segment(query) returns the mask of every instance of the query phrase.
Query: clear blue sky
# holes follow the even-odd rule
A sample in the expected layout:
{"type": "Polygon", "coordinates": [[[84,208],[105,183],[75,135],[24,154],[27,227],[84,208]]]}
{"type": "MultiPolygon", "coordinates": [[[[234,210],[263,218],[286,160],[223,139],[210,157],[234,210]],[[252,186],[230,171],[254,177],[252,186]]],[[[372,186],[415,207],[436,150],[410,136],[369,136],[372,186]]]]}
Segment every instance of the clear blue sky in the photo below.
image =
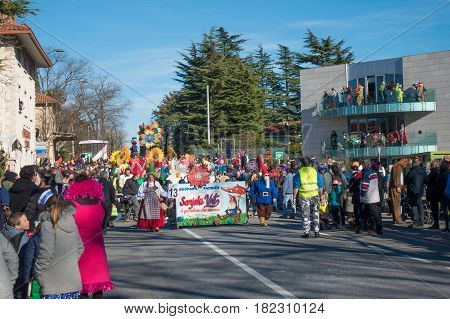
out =
{"type": "Polygon", "coordinates": [[[273,52],[279,44],[287,45],[297,51],[302,51],[302,39],[307,27],[320,36],[331,36],[338,39],[345,38],[347,44],[352,46],[356,56],[356,61],[381,59],[450,49],[450,4],[446,0],[372,1],[314,1],[286,0],[280,1],[258,0],[251,1],[237,0],[110,0],[106,1],[94,0],[35,0],[35,6],[41,9],[38,16],[28,18],[41,28],[33,27],[43,47],[64,48],[68,54],[78,56],[70,49],[75,49],[137,91],[140,95],[127,88],[124,93],[132,103],[132,111],[129,115],[126,126],[129,136],[134,135],[140,122],[149,121],[152,111],[166,93],[179,87],[174,80],[174,61],[179,60],[179,53],[189,46],[191,41],[199,41],[202,34],[214,26],[222,26],[231,33],[241,33],[248,41],[244,48],[251,52],[260,42],[268,51],[273,52]],[[401,32],[446,2],[446,6],[408,31],[401,32]],[[400,32],[399,37],[380,49],[375,50],[400,32]],[[53,37],[67,43],[67,47],[53,37]]]}

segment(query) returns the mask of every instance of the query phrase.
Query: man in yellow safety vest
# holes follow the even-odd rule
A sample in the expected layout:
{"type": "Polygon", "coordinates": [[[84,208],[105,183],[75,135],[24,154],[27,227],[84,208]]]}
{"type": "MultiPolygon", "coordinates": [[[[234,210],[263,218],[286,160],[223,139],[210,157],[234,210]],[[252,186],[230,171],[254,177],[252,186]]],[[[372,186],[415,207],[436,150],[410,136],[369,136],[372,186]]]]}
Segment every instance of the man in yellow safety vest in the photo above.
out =
{"type": "Polygon", "coordinates": [[[295,205],[298,193],[300,200],[300,204],[303,216],[303,222],[304,238],[310,238],[311,222],[311,218],[314,224],[314,231],[315,237],[319,237],[320,227],[318,204],[323,191],[323,182],[321,176],[314,167],[313,163],[309,157],[305,157],[301,159],[302,164],[302,168],[298,171],[294,177],[293,186],[294,184],[294,205],[295,205]]]}

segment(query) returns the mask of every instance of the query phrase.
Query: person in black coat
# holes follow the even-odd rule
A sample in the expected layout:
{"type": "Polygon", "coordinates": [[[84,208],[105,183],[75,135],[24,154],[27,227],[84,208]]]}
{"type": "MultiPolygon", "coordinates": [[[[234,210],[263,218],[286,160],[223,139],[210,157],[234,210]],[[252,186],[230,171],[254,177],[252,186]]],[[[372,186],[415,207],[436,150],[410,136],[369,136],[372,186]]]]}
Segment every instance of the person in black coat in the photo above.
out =
{"type": "Polygon", "coordinates": [[[425,181],[425,185],[427,186],[426,193],[426,198],[430,205],[434,222],[430,229],[440,229],[439,222],[439,204],[440,200],[439,177],[439,170],[441,163],[441,159],[436,159],[431,162],[430,167],[430,172],[425,181]]]}
{"type": "Polygon", "coordinates": [[[439,191],[441,203],[441,210],[443,211],[445,223],[445,227],[442,231],[449,231],[449,216],[450,198],[449,198],[445,195],[445,191],[447,186],[448,180],[448,176],[450,173],[450,162],[446,160],[443,160],[441,164],[439,176],[439,191]]]}
{"type": "Polygon", "coordinates": [[[15,181],[14,184],[10,190],[11,200],[10,207],[12,212],[24,212],[25,209],[31,197],[34,193],[38,191],[38,186],[36,186],[40,184],[40,178],[35,169],[34,166],[29,165],[22,168],[19,175],[21,177],[15,181]]]}
{"type": "Polygon", "coordinates": [[[417,214],[414,214],[414,223],[409,226],[411,227],[415,226],[420,227],[424,226],[424,211],[422,201],[422,197],[424,193],[425,180],[427,176],[426,170],[422,163],[421,159],[417,157],[413,162],[413,166],[406,176],[405,180],[405,184],[407,188],[407,196],[410,204],[412,208],[417,206],[417,214]]]}
{"type": "Polygon", "coordinates": [[[115,191],[113,184],[109,179],[108,181],[108,172],[104,171],[100,174],[100,177],[98,181],[103,187],[103,193],[104,195],[103,204],[105,211],[105,216],[103,224],[103,232],[106,233],[109,222],[111,218],[112,210],[112,206],[115,201],[116,192],[115,191]]]}

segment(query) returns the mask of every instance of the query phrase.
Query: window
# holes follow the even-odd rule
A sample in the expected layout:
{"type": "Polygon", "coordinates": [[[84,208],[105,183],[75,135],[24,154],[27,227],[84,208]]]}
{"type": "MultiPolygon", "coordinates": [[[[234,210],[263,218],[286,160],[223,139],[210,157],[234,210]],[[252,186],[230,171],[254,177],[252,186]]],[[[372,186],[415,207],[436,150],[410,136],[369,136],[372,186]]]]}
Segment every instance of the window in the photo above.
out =
{"type": "Polygon", "coordinates": [[[367,131],[367,126],[366,119],[364,118],[362,118],[358,120],[359,128],[358,132],[367,131]]]}
{"type": "Polygon", "coordinates": [[[353,89],[355,89],[357,82],[357,80],[355,79],[353,80],[352,80],[348,82],[348,86],[352,88],[353,89]]]}
{"type": "Polygon", "coordinates": [[[394,74],[386,74],[385,77],[385,81],[387,86],[392,82],[396,83],[395,82],[394,74]]]}
{"type": "Polygon", "coordinates": [[[395,74],[395,82],[398,83],[402,84],[402,88],[403,86],[403,75],[401,74],[395,74]]]}
{"type": "Polygon", "coordinates": [[[358,120],[356,119],[350,119],[350,130],[349,128],[350,133],[354,133],[358,132],[358,120]]]}
{"type": "Polygon", "coordinates": [[[384,117],[380,117],[379,120],[379,126],[380,132],[385,133],[387,133],[388,132],[387,127],[387,119],[384,117]]]}
{"type": "Polygon", "coordinates": [[[367,121],[367,131],[369,132],[378,131],[378,119],[376,118],[369,118],[367,121]]]}

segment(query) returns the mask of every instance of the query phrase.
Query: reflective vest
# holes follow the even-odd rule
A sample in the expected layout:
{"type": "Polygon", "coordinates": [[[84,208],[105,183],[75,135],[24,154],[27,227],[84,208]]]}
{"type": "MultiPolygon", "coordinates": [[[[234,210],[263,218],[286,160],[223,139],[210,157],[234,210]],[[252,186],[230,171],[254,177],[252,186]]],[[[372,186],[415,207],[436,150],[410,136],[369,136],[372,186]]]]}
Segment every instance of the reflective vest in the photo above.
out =
{"type": "Polygon", "coordinates": [[[299,170],[300,185],[299,189],[300,197],[305,198],[309,198],[314,197],[319,195],[319,191],[318,182],[317,172],[314,168],[310,167],[304,167],[299,170]]]}

